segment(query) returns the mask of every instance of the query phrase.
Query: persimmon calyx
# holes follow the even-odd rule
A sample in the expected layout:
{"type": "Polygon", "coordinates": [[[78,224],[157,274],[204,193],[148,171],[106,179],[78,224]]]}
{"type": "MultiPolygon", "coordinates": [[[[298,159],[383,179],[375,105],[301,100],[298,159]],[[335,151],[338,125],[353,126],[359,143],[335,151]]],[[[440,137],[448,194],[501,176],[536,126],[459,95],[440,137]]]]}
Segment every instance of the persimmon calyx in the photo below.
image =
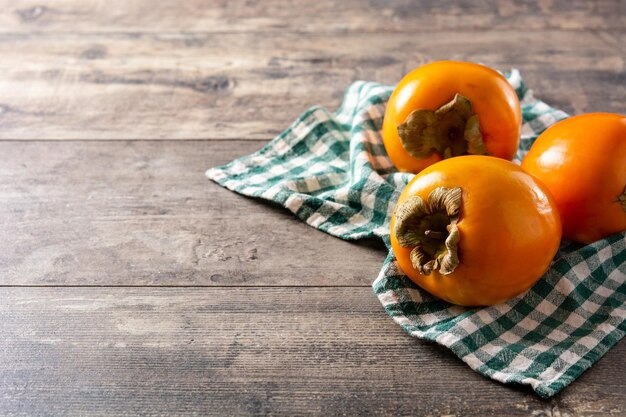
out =
{"type": "Polygon", "coordinates": [[[453,272],[460,263],[458,252],[458,246],[460,235],[457,225],[460,215],[460,210],[462,203],[462,189],[457,187],[453,188],[437,187],[429,195],[427,201],[418,196],[414,196],[406,200],[396,208],[394,233],[401,247],[413,248],[410,254],[410,258],[414,268],[424,275],[429,275],[433,270],[437,270],[443,275],[447,275],[453,272]]]}
{"type": "Polygon", "coordinates": [[[625,213],[626,211],[626,187],[625,187],[623,192],[618,198],[618,200],[620,203],[625,213]]]}
{"type": "Polygon", "coordinates": [[[460,94],[456,94],[452,100],[435,111],[423,109],[415,110],[409,114],[403,123],[398,126],[398,132],[402,146],[412,157],[420,159],[428,157],[434,151],[438,152],[444,159],[467,154],[480,155],[487,154],[480,127],[478,115],[473,112],[471,101],[460,94]]]}

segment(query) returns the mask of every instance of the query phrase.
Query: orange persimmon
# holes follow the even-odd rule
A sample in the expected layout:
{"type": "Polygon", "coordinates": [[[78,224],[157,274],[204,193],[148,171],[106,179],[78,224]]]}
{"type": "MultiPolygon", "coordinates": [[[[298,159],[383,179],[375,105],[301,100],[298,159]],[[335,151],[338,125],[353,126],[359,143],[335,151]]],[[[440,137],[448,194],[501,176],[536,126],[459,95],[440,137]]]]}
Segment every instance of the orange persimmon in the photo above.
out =
{"type": "Polygon", "coordinates": [[[488,155],[511,160],[517,151],[522,118],[519,100],[514,89],[500,73],[482,65],[466,62],[440,61],[424,65],[407,74],[396,87],[388,102],[383,122],[383,140],[387,153],[398,170],[416,173],[436,162],[450,157],[471,154],[488,155]]]}
{"type": "Polygon", "coordinates": [[[590,243],[614,233],[626,230],[626,116],[608,113],[592,113],[572,117],[559,122],[549,128],[539,136],[522,162],[522,168],[536,177],[548,187],[553,195],[562,218],[564,237],[584,243],[590,243]]]}
{"type": "Polygon", "coordinates": [[[391,244],[399,267],[413,282],[432,294],[451,303],[467,306],[493,305],[518,295],[531,287],[547,270],[559,246],[561,235],[561,223],[554,201],[546,187],[514,163],[497,158],[485,156],[461,156],[436,163],[417,174],[402,192],[391,219],[391,244]]]}

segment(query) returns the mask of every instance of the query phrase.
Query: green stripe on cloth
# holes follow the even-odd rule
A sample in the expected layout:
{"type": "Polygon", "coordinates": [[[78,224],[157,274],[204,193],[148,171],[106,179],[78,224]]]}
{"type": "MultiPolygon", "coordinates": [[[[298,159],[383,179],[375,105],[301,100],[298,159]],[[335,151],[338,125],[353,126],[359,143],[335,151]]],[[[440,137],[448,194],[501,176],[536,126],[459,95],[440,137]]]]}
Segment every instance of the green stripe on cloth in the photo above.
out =
{"type": "MultiPolygon", "coordinates": [[[[586,246],[564,241],[551,267],[542,279],[525,294],[496,306],[470,309],[453,305],[435,298],[412,283],[399,269],[391,249],[373,286],[374,292],[389,315],[409,334],[444,345],[476,371],[500,382],[530,385],[541,397],[549,397],[560,391],[588,368],[623,337],[626,329],[626,233],[621,233],[586,246]]],[[[265,199],[285,207],[308,224],[345,241],[378,236],[389,247],[389,220],[399,194],[414,175],[396,171],[385,151],[380,133],[386,103],[394,87],[360,81],[350,85],[339,109],[334,114],[320,107],[310,108],[280,135],[256,153],[238,159],[224,166],[209,169],[205,175],[223,186],[244,195],[265,199]]],[[[505,75],[516,90],[522,104],[523,121],[520,146],[515,159],[519,163],[541,131],[568,115],[535,98],[516,69],[505,75]]]]}

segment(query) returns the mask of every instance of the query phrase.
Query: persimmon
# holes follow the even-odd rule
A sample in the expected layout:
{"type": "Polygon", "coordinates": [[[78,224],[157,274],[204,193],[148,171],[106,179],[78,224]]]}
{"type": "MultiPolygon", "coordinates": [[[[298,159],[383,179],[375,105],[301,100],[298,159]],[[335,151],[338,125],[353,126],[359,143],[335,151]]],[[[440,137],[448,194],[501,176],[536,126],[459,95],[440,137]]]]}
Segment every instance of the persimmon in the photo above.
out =
{"type": "Polygon", "coordinates": [[[514,89],[500,73],[483,65],[465,62],[439,61],[420,66],[405,76],[396,87],[388,102],[383,122],[383,139],[386,150],[393,163],[400,171],[417,173],[428,166],[443,159],[468,154],[493,156],[509,160],[513,158],[518,148],[522,117],[519,100],[514,89]]]}
{"type": "Polygon", "coordinates": [[[559,122],[549,128],[539,136],[522,162],[523,169],[536,177],[546,185],[554,197],[562,219],[564,237],[581,243],[590,243],[612,234],[626,230],[626,116],[608,113],[590,113],[569,118],[559,122]]]}
{"type": "Polygon", "coordinates": [[[493,305],[518,295],[531,287],[547,270],[559,246],[561,235],[561,223],[555,203],[546,187],[514,163],[497,158],[482,156],[461,156],[436,163],[417,174],[402,192],[391,219],[391,244],[400,269],[415,283],[435,296],[452,303],[465,306],[493,305]]]}

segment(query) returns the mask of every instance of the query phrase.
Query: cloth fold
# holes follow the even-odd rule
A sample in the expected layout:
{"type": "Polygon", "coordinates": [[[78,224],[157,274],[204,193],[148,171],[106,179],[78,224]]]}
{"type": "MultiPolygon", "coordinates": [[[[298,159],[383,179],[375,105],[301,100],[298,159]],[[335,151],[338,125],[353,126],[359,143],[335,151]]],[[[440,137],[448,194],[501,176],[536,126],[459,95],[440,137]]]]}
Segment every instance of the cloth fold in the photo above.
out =
{"type": "MultiPolygon", "coordinates": [[[[390,250],[372,287],[387,313],[410,335],[446,346],[477,372],[501,382],[530,385],[541,397],[550,397],[561,390],[586,370],[623,337],[626,329],[626,232],[584,246],[565,241],[546,275],[528,292],[505,303],[485,308],[463,308],[437,299],[415,285],[399,270],[389,244],[389,221],[398,196],[414,175],[396,171],[384,149],[381,134],[385,105],[394,87],[359,80],[350,86],[339,109],[333,113],[321,107],[310,108],[281,134],[257,152],[206,172],[207,177],[221,185],[240,194],[272,201],[285,207],[306,223],[341,239],[353,240],[371,237],[381,238],[390,250]]],[[[516,158],[519,163],[541,131],[568,115],[535,98],[515,69],[504,75],[515,89],[522,104],[523,121],[520,146],[516,158]]]]}

